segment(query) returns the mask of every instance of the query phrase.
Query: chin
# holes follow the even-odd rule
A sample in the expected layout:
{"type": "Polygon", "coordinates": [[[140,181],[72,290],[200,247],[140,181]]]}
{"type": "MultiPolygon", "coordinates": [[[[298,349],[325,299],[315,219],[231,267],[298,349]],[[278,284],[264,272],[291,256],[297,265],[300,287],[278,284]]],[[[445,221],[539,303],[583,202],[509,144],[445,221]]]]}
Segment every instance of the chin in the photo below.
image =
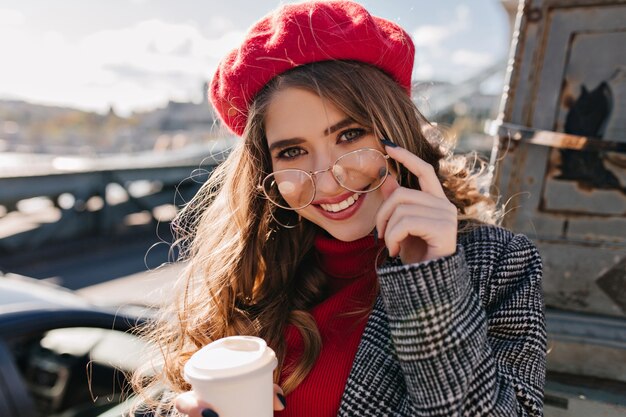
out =
{"type": "Polygon", "coordinates": [[[365,237],[371,233],[374,227],[354,229],[351,228],[338,226],[339,227],[331,227],[327,228],[320,225],[326,232],[338,240],[346,242],[354,241],[365,237]]]}

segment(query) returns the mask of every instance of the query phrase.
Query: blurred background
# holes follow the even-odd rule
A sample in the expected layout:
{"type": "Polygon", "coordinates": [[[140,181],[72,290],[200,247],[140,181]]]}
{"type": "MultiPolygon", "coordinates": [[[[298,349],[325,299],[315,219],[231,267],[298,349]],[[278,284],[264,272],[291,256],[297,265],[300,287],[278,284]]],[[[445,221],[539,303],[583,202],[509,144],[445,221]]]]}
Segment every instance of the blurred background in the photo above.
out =
{"type": "MultiPolygon", "coordinates": [[[[154,268],[168,262],[169,222],[235,140],[218,123],[206,97],[207,85],[222,55],[239,44],[250,24],[284,1],[190,1],[142,0],[95,2],[63,0],[52,3],[33,0],[0,0],[0,231],[0,270],[54,282],[72,289],[79,289],[154,268]]],[[[515,2],[491,0],[394,1],[389,2],[361,1],[374,14],[399,23],[413,36],[417,48],[414,75],[414,99],[424,114],[447,130],[460,151],[474,150],[487,157],[494,140],[483,133],[485,121],[495,118],[503,85],[515,2]]]]}

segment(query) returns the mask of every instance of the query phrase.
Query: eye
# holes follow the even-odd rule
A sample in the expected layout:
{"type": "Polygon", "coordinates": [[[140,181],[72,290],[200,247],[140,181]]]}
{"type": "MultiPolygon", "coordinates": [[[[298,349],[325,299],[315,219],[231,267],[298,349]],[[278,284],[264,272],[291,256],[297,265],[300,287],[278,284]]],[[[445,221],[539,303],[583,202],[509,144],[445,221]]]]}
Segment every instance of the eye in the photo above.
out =
{"type": "Polygon", "coordinates": [[[280,151],[277,155],[277,159],[291,159],[296,157],[305,153],[305,152],[302,148],[292,147],[280,151]]]}
{"type": "Polygon", "coordinates": [[[339,139],[341,141],[348,142],[352,142],[360,138],[366,134],[366,130],[365,129],[357,128],[352,128],[354,129],[349,129],[344,131],[340,134],[339,139]]]}

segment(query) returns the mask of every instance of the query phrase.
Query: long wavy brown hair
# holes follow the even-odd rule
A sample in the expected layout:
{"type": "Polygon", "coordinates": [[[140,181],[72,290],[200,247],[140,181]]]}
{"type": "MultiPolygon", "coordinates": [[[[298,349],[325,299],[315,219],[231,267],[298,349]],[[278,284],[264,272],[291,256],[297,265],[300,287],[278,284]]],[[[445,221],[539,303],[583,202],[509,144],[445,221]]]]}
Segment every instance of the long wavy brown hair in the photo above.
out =
{"type": "MultiPolygon", "coordinates": [[[[133,379],[135,389],[141,393],[149,392],[147,388],[158,383],[174,393],[191,389],[182,376],[184,363],[202,346],[225,336],[241,334],[260,336],[274,349],[279,359],[274,381],[280,377],[286,353],[284,334],[287,324],[294,324],[303,336],[305,349],[282,386],[286,395],[302,382],[314,364],[321,348],[321,337],[309,310],[325,297],[325,276],[316,266],[312,240],[319,229],[304,219],[295,229],[280,228],[270,215],[277,208],[269,203],[257,187],[261,179],[271,171],[272,166],[264,130],[264,115],[273,95],[281,89],[295,87],[314,92],[334,105],[357,123],[411,151],[433,166],[449,199],[457,208],[462,232],[473,224],[496,222],[496,204],[492,198],[479,191],[478,182],[485,172],[477,166],[473,157],[453,155],[447,148],[440,132],[423,117],[405,91],[387,75],[377,68],[363,63],[347,61],[323,61],[299,67],[276,77],[258,94],[251,106],[244,136],[193,199],[182,209],[173,223],[182,260],[187,264],[179,282],[179,297],[147,331],[147,337],[159,350],[162,364],[148,376],[145,370],[137,372],[133,379]]],[[[418,179],[402,166],[396,166],[401,186],[418,189],[418,179]]]]}

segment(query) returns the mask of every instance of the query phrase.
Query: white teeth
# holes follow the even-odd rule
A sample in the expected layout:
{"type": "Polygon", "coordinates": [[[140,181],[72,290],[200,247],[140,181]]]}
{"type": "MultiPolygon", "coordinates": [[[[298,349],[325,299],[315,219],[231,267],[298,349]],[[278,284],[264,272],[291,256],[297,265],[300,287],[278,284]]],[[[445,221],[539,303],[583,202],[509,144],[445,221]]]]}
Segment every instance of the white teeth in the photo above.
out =
{"type": "Polygon", "coordinates": [[[355,192],[355,194],[349,197],[345,200],[339,203],[333,204],[319,204],[325,211],[333,212],[337,212],[345,209],[353,205],[359,198],[359,194],[355,192]]]}

